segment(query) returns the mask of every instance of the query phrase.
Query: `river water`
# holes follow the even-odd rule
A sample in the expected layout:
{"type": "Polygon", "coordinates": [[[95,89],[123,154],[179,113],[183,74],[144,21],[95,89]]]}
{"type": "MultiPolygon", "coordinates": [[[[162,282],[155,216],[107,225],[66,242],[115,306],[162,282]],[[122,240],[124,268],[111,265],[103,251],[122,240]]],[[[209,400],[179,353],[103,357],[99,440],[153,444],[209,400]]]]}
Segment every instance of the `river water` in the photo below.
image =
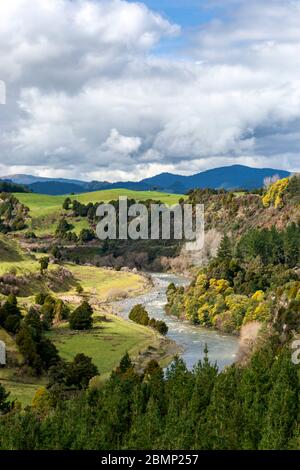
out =
{"type": "Polygon", "coordinates": [[[164,307],[167,301],[166,292],[168,286],[172,281],[176,286],[183,285],[187,285],[190,281],[186,278],[170,274],[154,273],[152,277],[155,286],[148,292],[142,295],[116,302],[115,306],[122,317],[127,318],[132,307],[137,304],[143,304],[148,312],[150,317],[165,321],[169,329],[167,336],[183,348],[182,357],[190,370],[198,361],[204,357],[204,352],[205,344],[207,344],[209,358],[211,362],[217,362],[220,371],[226,366],[232,364],[235,360],[238,348],[238,338],[233,336],[198,326],[193,326],[187,321],[183,321],[165,314],[164,307]]]}

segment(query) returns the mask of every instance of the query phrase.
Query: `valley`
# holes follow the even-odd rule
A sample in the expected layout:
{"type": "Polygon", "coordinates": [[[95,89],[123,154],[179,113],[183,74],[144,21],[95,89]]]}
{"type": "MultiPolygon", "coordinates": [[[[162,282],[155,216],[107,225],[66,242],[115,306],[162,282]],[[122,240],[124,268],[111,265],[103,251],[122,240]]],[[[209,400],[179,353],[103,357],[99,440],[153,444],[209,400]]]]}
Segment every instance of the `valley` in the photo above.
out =
{"type": "MultiPolygon", "coordinates": [[[[272,403],[276,387],[285,388],[296,399],[299,381],[297,369],[289,359],[291,342],[300,335],[299,310],[300,215],[299,208],[300,178],[293,176],[273,183],[261,192],[198,189],[185,196],[151,192],[108,191],[66,196],[49,196],[26,193],[2,193],[0,205],[0,340],[6,345],[7,365],[0,367],[0,388],[7,398],[1,406],[9,407],[8,417],[11,436],[19,435],[14,420],[16,409],[21,410],[17,417],[26,426],[23,416],[30,416],[39,430],[39,439],[47,439],[47,422],[61,418],[68,421],[68,434],[62,437],[59,428],[52,428],[50,440],[59,434],[59,445],[51,442],[50,447],[73,446],[80,449],[104,446],[116,424],[113,417],[117,413],[123,444],[129,447],[137,443],[135,419],[141,420],[141,429],[151,423],[158,423],[155,442],[144,430],[142,447],[165,447],[174,430],[184,424],[184,432],[173,444],[177,447],[231,448],[233,444],[222,444],[217,440],[220,431],[227,440],[228,430],[222,427],[225,419],[235,429],[242,429],[242,435],[233,433],[234,445],[255,448],[272,446],[276,427],[269,436],[259,432],[267,427],[273,412],[272,403]],[[148,211],[152,202],[205,204],[206,230],[204,248],[189,258],[185,255],[183,242],[176,240],[98,240],[95,235],[97,203],[110,201],[117,207],[119,195],[127,195],[131,202],[143,201],[148,211]],[[81,442],[74,438],[76,426],[97,412],[101,433],[81,442]],[[262,408],[258,415],[254,404],[252,425],[257,429],[249,443],[247,435],[248,397],[253,395],[251,375],[257,380],[257,398],[262,408]],[[238,414],[223,414],[223,407],[238,407],[238,414]],[[69,408],[80,409],[84,401],[85,415],[69,413],[69,408]],[[120,402],[130,418],[124,423],[120,414],[120,402]],[[102,413],[112,409],[111,419],[104,425],[102,413]],[[103,404],[94,409],[92,396],[103,404]],[[135,418],[131,413],[145,399],[135,418]],[[244,417],[242,427],[238,428],[239,415],[244,417]],[[174,412],[179,418],[173,423],[174,412]]],[[[284,419],[292,419],[282,432],[281,447],[297,447],[296,407],[284,418],[284,407],[279,399],[278,409],[284,419]]],[[[118,436],[113,432],[114,446],[119,446],[118,436]]],[[[7,446],[6,437],[0,437],[0,445],[7,446]]],[[[34,440],[33,446],[45,445],[34,440]]]]}

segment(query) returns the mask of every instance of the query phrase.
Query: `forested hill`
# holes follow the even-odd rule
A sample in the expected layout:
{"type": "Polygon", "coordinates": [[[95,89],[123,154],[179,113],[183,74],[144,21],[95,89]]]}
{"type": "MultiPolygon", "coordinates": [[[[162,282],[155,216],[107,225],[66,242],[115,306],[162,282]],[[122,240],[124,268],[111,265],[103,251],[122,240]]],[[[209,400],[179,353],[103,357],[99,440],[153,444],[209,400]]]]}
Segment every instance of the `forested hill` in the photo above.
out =
{"type": "Polygon", "coordinates": [[[194,280],[186,290],[170,285],[168,291],[168,304],[165,310],[170,314],[188,319],[194,323],[232,333],[238,334],[243,328],[252,323],[256,323],[254,330],[258,331],[261,325],[273,327],[280,317],[281,326],[285,325],[285,330],[300,331],[300,177],[295,176],[275,182],[269,187],[262,196],[245,194],[236,196],[232,193],[214,194],[207,192],[196,191],[190,194],[190,201],[206,201],[206,239],[204,251],[209,251],[209,242],[219,236],[221,240],[215,257],[210,255],[198,270],[194,280]]]}

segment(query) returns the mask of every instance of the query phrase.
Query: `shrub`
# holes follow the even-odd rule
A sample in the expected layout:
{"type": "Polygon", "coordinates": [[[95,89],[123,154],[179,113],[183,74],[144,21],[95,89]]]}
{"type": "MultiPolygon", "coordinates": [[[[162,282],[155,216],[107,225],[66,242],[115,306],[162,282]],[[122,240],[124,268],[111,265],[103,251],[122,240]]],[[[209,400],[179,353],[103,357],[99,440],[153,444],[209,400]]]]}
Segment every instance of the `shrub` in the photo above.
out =
{"type": "Polygon", "coordinates": [[[41,274],[44,274],[45,271],[47,271],[49,264],[50,260],[49,257],[44,257],[40,259],[39,258],[40,270],[41,274]]]}
{"type": "Polygon", "coordinates": [[[162,335],[166,335],[168,332],[168,327],[166,323],[164,321],[160,320],[161,321],[156,321],[155,329],[162,335]]]}
{"type": "Polygon", "coordinates": [[[95,234],[93,230],[89,229],[82,229],[80,233],[79,238],[80,242],[85,243],[91,241],[95,239],[95,234]]]}
{"type": "Polygon", "coordinates": [[[70,314],[69,323],[70,328],[73,330],[86,330],[91,328],[93,323],[92,314],[93,316],[93,310],[89,303],[85,300],[84,302],[70,314]]]}
{"type": "Polygon", "coordinates": [[[72,363],[68,367],[67,371],[66,384],[68,386],[74,386],[79,389],[87,389],[89,382],[94,376],[99,375],[98,369],[92,362],[91,358],[81,353],[81,354],[76,355],[72,363]]]}
{"type": "Polygon", "coordinates": [[[269,187],[265,195],[263,196],[262,201],[264,206],[267,207],[274,205],[275,208],[279,208],[283,207],[284,201],[283,202],[283,197],[289,185],[290,180],[289,178],[286,178],[279,180],[274,183],[270,186],[269,187]]]}
{"type": "Polygon", "coordinates": [[[20,327],[21,321],[21,317],[18,315],[9,315],[6,319],[4,325],[5,330],[9,332],[9,333],[16,334],[20,327]]]}
{"type": "Polygon", "coordinates": [[[149,320],[150,320],[149,316],[144,306],[140,304],[136,304],[131,310],[129,315],[129,319],[141,325],[146,326],[149,324],[149,320]]]}

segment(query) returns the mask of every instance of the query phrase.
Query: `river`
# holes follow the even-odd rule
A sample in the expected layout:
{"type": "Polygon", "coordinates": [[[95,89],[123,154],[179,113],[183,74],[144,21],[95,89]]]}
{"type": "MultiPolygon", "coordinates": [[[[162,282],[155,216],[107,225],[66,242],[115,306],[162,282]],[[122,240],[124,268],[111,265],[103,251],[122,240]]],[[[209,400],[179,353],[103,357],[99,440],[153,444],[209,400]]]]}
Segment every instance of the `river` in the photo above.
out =
{"type": "Polygon", "coordinates": [[[198,326],[193,326],[187,321],[183,321],[165,314],[164,307],[167,301],[166,296],[166,290],[169,284],[173,281],[176,286],[183,285],[187,285],[190,281],[186,278],[171,274],[154,273],[152,276],[154,287],[147,293],[131,298],[120,301],[115,303],[118,312],[123,318],[127,318],[132,307],[137,304],[143,304],[151,317],[165,321],[169,328],[168,337],[183,348],[182,357],[190,370],[198,361],[204,357],[204,352],[205,344],[207,344],[209,358],[211,362],[217,362],[220,371],[226,366],[232,364],[235,360],[238,348],[238,337],[229,335],[213,330],[198,326]]]}

